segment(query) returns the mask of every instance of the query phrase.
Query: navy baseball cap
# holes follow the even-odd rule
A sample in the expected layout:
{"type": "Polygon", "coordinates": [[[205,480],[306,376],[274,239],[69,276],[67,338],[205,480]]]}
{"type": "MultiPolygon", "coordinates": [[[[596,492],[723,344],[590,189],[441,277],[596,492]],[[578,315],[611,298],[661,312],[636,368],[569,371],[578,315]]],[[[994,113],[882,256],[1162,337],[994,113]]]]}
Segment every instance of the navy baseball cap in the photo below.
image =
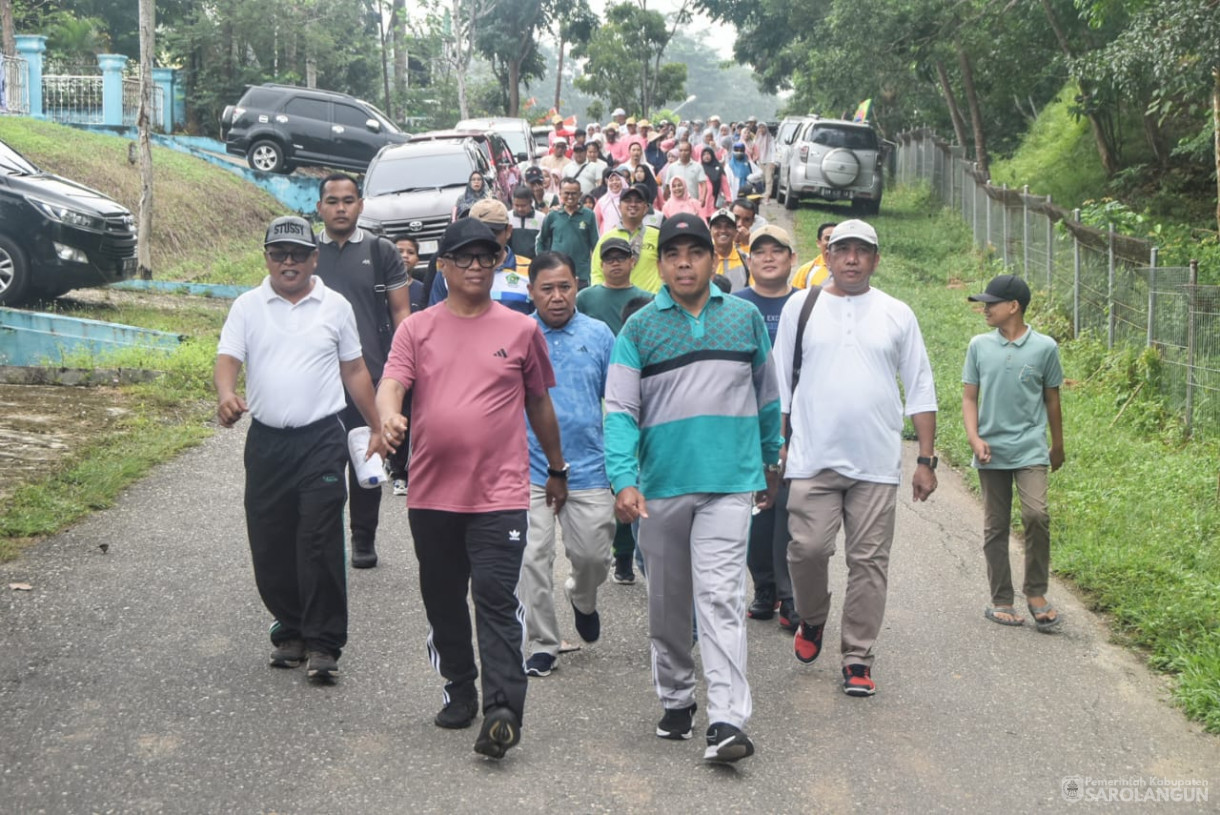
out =
{"type": "Polygon", "coordinates": [[[465,217],[455,221],[447,227],[440,241],[438,255],[444,255],[451,254],[470,245],[482,243],[487,245],[495,251],[499,251],[500,246],[495,234],[488,225],[473,217],[465,217]]]}
{"type": "Polygon", "coordinates": [[[629,186],[624,189],[620,195],[620,199],[630,194],[637,194],[645,203],[649,202],[650,198],[649,190],[647,186],[641,183],[637,183],[629,186]]]}
{"type": "Polygon", "coordinates": [[[631,245],[627,240],[619,237],[609,237],[604,240],[601,245],[599,251],[599,257],[604,259],[606,255],[612,251],[618,251],[624,253],[629,256],[633,256],[636,254],[631,245]]]}
{"type": "Polygon", "coordinates": [[[665,219],[661,225],[658,240],[658,251],[663,250],[668,243],[683,237],[690,237],[710,250],[714,248],[708,225],[700,216],[684,212],[665,219]]]}
{"type": "Polygon", "coordinates": [[[1016,301],[1024,308],[1028,306],[1031,298],[1031,292],[1025,281],[1016,275],[1006,274],[997,276],[989,282],[984,292],[968,296],[969,301],[989,303],[1016,301]]]}

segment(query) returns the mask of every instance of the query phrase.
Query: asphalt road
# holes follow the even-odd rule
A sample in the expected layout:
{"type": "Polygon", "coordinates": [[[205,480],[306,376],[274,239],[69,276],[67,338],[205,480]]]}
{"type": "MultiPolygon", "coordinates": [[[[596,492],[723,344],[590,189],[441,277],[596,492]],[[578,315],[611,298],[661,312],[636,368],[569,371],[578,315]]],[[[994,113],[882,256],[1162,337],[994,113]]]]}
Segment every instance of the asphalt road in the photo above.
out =
{"type": "MultiPolygon", "coordinates": [[[[1159,805],[1183,811],[1220,810],[1220,738],[1202,733],[1168,703],[1167,686],[1133,655],[1109,642],[1106,626],[1057,583],[1050,594],[1067,617],[1063,634],[1049,636],[984,621],[986,583],[980,546],[981,510],[959,476],[942,470],[940,488],[927,504],[912,504],[907,486],[901,491],[887,615],[875,670],[879,693],[869,700],[842,694],[836,648],[844,567],[838,556],[827,653],[809,667],[794,660],[790,638],[773,623],[748,623],[756,755],[731,769],[703,764],[701,739],[676,744],[653,736],[660,710],[650,679],[644,587],[607,584],[601,597],[603,640],[562,658],[558,672],[530,683],[522,745],[498,763],[472,753],[475,731],[443,731],[432,725],[442,688],[425,655],[426,630],[404,508],[388,495],[383,505],[379,568],[350,574],[351,634],[337,686],[311,687],[302,672],[268,669],[267,616],[254,590],[241,508],[243,430],[219,431],[206,444],[157,469],[108,509],[0,567],[0,810],[7,813],[162,812],[180,813],[619,812],[708,813],[920,812],[1143,811],[1163,783],[1199,784],[1184,793],[1209,800],[1159,805]],[[1112,803],[1067,802],[1061,787],[1073,777],[1082,795],[1112,795],[1112,803]]],[[[576,640],[569,613],[561,613],[566,639],[576,640]]]]}

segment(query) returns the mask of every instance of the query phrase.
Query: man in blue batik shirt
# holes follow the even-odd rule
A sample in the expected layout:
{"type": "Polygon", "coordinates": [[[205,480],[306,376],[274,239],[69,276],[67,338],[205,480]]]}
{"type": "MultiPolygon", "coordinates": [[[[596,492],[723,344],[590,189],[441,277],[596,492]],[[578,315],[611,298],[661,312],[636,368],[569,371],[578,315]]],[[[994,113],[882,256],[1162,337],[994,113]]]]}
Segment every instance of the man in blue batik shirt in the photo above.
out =
{"type": "Polygon", "coordinates": [[[614,335],[604,323],[576,311],[577,280],[573,258],[559,252],[543,252],[529,265],[529,288],[557,381],[550,394],[560,429],[565,465],[564,471],[551,470],[534,432],[529,430],[531,501],[527,541],[517,593],[525,608],[526,645],[524,654],[528,676],[545,677],[555,668],[561,641],[552,588],[556,520],[562,527],[566,554],[572,569],[564,590],[573,611],[575,628],[583,641],[594,642],[600,637],[600,617],[596,608],[597,590],[608,578],[614,532],[614,499],[605,470],[602,406],[614,335]],[[557,514],[547,505],[545,487],[548,475],[568,478],[568,499],[557,514]]]}

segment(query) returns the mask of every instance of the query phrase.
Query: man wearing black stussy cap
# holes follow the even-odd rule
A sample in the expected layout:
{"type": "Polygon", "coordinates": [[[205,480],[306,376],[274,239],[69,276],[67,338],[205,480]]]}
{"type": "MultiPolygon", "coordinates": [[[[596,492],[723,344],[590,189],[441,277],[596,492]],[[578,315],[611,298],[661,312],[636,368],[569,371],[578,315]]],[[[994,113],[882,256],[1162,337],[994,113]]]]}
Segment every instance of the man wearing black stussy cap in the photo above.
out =
{"type": "Polygon", "coordinates": [[[529,455],[525,423],[527,417],[548,462],[547,503],[558,512],[566,498],[567,467],[563,460],[559,428],[548,390],[556,384],[545,339],[537,321],[491,300],[493,276],[504,255],[491,228],[475,218],[462,218],[449,225],[440,242],[436,265],[449,286],[446,300],[404,321],[396,332],[376,398],[383,411],[382,434],[393,449],[404,441],[407,420],[399,413],[405,393],[413,393],[409,521],[419,566],[420,586],[429,625],[428,647],[433,664],[445,679],[445,705],[434,721],[440,728],[469,728],[479,708],[467,593],[474,599],[482,678],[484,722],[473,749],[496,759],[519,741],[527,682],[521,650],[523,640],[522,611],[516,592],[525,547],[530,503],[529,455]]]}
{"type": "Polygon", "coordinates": [[[639,544],[647,575],[654,682],[665,712],[655,731],[662,739],[689,740],[696,707],[691,628],[693,604],[707,689],[708,719],[704,760],[731,763],[751,755],[755,748],[743,729],[753,709],[746,674],[745,589],[747,540],[752,507],[770,507],[778,486],[781,433],[779,396],[766,328],[759,310],[741,298],[729,297],[710,284],[714,272],[713,243],[705,221],[684,212],[664,220],[658,237],[663,284],[654,300],[630,318],[617,337],[606,386],[606,468],[616,497],[616,514],[623,523],[639,522],[639,544]]]}
{"type": "MultiPolygon", "coordinates": [[[[344,470],[348,460],[346,433],[340,421],[345,387],[370,428],[380,427],[371,382],[363,357],[352,305],[313,275],[317,261],[316,241],[307,220],[291,216],[275,219],[267,230],[264,243],[268,275],[259,287],[240,296],[232,306],[221,333],[214,372],[220,424],[229,428],[248,411],[253,419],[245,442],[245,512],[254,573],[260,596],[275,620],[271,628],[271,666],[292,669],[308,658],[307,677],[317,681],[332,682],[338,672],[337,660],[346,642],[348,622],[343,538],[344,470]],[[246,368],[246,399],[237,392],[237,379],[243,364],[246,368]]],[[[386,449],[379,436],[373,435],[368,452],[384,453],[386,449]]]]}

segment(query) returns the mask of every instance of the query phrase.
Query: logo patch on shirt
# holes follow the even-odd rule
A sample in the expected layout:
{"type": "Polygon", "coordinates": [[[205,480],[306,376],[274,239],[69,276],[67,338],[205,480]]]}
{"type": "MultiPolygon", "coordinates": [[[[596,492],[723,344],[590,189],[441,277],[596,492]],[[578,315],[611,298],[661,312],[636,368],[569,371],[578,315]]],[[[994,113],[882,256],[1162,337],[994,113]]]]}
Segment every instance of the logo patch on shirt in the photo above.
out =
{"type": "Polygon", "coordinates": [[[509,540],[512,542],[519,542],[521,534],[519,530],[514,529],[509,531],[509,540]]]}
{"type": "Polygon", "coordinates": [[[361,261],[362,265],[371,265],[371,260],[366,258],[361,261]]]}
{"type": "Polygon", "coordinates": [[[506,359],[508,356],[506,350],[502,348],[495,352],[494,352],[493,356],[506,359]]]}
{"type": "Polygon", "coordinates": [[[509,273],[506,277],[506,282],[510,285],[514,286],[518,284],[521,279],[519,275],[515,273],[509,273]]]}

